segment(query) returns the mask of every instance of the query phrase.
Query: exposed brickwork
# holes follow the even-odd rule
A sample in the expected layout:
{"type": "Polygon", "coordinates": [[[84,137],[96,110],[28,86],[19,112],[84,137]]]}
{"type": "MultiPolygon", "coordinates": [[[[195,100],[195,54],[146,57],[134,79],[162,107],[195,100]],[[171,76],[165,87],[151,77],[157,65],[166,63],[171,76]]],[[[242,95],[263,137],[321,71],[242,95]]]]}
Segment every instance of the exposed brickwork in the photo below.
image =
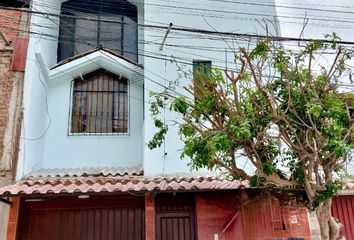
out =
{"type": "Polygon", "coordinates": [[[0,9],[0,28],[3,34],[11,44],[11,46],[7,46],[2,38],[0,38],[0,187],[10,183],[14,177],[16,166],[20,133],[20,128],[22,113],[23,71],[12,71],[14,64],[14,60],[17,63],[21,63],[17,69],[24,69],[27,45],[28,23],[28,14],[20,11],[0,9]],[[22,38],[22,42],[18,40],[22,38]]]}
{"type": "MultiPolygon", "coordinates": [[[[0,23],[1,29],[2,31],[10,42],[13,42],[19,34],[20,32],[20,27],[22,23],[21,20],[22,13],[19,11],[11,11],[3,9],[0,9],[0,23]]],[[[0,37],[0,47],[4,45],[4,41],[0,37]]]]}

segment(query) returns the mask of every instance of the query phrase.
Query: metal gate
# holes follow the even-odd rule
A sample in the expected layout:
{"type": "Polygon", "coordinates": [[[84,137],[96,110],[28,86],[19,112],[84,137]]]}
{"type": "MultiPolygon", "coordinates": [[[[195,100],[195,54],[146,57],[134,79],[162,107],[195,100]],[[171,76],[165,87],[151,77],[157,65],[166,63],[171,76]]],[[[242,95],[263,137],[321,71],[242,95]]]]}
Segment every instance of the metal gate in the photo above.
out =
{"type": "Polygon", "coordinates": [[[194,217],[195,219],[195,200],[193,194],[179,194],[175,195],[171,194],[159,194],[156,198],[156,240],[196,240],[195,222],[194,217]]]}
{"type": "Polygon", "coordinates": [[[341,231],[341,235],[346,237],[346,239],[354,239],[354,197],[353,195],[349,195],[347,196],[340,196],[333,199],[332,206],[332,213],[334,217],[338,218],[340,222],[344,225],[343,229],[341,231]]]}
{"type": "Polygon", "coordinates": [[[39,202],[28,201],[24,202],[23,216],[23,220],[19,239],[24,240],[86,240],[142,240],[145,238],[144,221],[144,198],[120,197],[115,198],[77,199],[63,199],[51,200],[45,199],[39,202]]]}

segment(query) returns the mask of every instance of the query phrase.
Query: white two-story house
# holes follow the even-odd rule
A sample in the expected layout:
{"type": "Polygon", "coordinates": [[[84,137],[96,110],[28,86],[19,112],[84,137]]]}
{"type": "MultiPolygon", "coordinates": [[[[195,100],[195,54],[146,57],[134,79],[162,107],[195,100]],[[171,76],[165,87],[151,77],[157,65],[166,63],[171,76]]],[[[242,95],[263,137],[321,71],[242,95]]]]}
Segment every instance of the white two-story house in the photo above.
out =
{"type": "Polygon", "coordinates": [[[217,177],[206,170],[192,171],[188,165],[188,159],[181,159],[180,151],[183,146],[173,122],[179,119],[177,115],[166,110],[162,118],[171,126],[163,145],[159,149],[151,150],[146,145],[156,131],[150,111],[151,92],[162,92],[166,89],[177,94],[188,95],[182,87],[191,83],[191,77],[182,75],[180,70],[192,72],[193,66],[202,64],[208,67],[233,68],[234,51],[239,45],[248,44],[250,39],[235,36],[225,37],[216,34],[206,34],[198,30],[250,34],[266,34],[279,35],[279,29],[275,6],[249,6],[246,1],[222,1],[202,0],[198,1],[142,0],[33,0],[30,7],[31,19],[24,87],[24,113],[16,177],[17,183],[1,190],[2,196],[12,196],[12,212],[17,218],[10,219],[7,239],[35,240],[48,239],[158,239],[235,239],[236,235],[242,239],[257,239],[289,237],[310,238],[306,209],[291,207],[280,210],[279,204],[274,202],[245,205],[252,198],[246,182],[232,181],[217,177]],[[290,220],[290,212],[298,221],[294,225],[290,220]]]}

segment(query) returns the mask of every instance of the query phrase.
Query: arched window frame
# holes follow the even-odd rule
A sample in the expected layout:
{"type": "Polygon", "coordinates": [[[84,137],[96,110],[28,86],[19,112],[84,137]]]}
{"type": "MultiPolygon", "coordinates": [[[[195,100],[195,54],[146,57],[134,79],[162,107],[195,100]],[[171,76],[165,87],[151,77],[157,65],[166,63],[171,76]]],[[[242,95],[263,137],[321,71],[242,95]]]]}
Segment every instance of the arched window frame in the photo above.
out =
{"type": "MultiPolygon", "coordinates": [[[[118,75],[106,70],[101,68],[91,72],[83,76],[81,76],[72,80],[70,89],[71,93],[70,102],[69,116],[68,125],[68,135],[71,136],[126,136],[130,135],[130,81],[126,78],[121,75],[118,75]],[[126,81],[126,89],[125,93],[126,97],[125,103],[126,103],[125,107],[126,111],[126,131],[119,132],[109,131],[78,131],[74,130],[73,123],[74,125],[74,118],[73,120],[74,115],[75,93],[75,81],[95,81],[95,78],[87,79],[87,77],[96,73],[100,74],[101,71],[101,74],[105,74],[113,76],[117,79],[113,80],[121,80],[121,79],[126,81]]],[[[112,121],[112,127],[114,124],[112,121]]]]}

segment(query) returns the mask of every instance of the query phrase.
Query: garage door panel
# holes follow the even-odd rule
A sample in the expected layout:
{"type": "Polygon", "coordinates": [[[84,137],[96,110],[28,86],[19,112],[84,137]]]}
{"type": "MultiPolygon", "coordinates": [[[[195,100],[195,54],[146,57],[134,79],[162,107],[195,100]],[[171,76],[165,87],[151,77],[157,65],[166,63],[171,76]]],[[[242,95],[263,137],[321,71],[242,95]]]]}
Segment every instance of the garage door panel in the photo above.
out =
{"type": "Polygon", "coordinates": [[[92,240],[144,240],[144,203],[143,199],[133,198],[125,199],[103,199],[81,200],[77,199],[65,200],[49,200],[46,202],[25,202],[24,207],[21,240],[79,240],[83,239],[92,240]]]}

